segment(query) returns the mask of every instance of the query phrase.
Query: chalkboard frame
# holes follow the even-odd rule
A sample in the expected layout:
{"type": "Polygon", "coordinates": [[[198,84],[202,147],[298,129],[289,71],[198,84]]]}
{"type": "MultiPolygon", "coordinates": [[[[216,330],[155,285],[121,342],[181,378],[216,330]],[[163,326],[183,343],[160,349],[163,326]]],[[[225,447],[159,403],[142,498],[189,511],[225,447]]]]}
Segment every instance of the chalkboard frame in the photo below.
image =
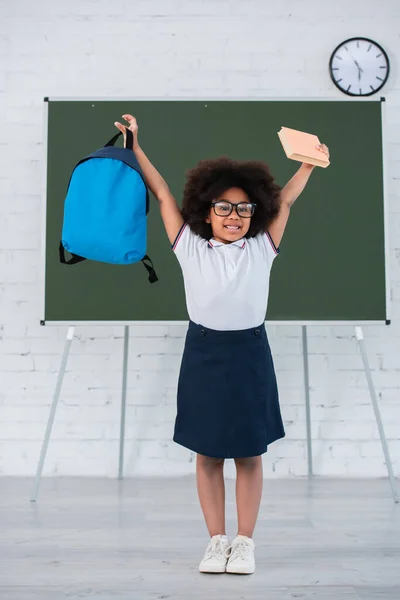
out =
{"type": "MultiPolygon", "coordinates": [[[[41,233],[41,256],[40,285],[42,292],[40,299],[40,324],[52,326],[118,326],[123,325],[136,326],[180,326],[188,322],[185,320],[106,320],[51,320],[45,318],[45,297],[46,251],[47,185],[48,155],[48,112],[49,102],[147,102],[177,101],[183,102],[256,102],[349,102],[349,98],[327,97],[322,98],[316,97],[275,97],[271,98],[255,97],[217,97],[167,97],[163,98],[151,97],[45,97],[43,108],[43,167],[41,215],[42,224],[41,233]]],[[[363,98],[361,102],[380,102],[381,108],[382,144],[383,200],[384,272],[385,278],[385,319],[377,320],[265,320],[267,325],[305,326],[314,325],[320,326],[363,325],[390,325],[390,282],[389,257],[388,196],[386,157],[387,152],[386,143],[386,113],[385,109],[386,97],[374,98],[363,98]]],[[[353,101],[361,101],[356,97],[353,101]]]]}

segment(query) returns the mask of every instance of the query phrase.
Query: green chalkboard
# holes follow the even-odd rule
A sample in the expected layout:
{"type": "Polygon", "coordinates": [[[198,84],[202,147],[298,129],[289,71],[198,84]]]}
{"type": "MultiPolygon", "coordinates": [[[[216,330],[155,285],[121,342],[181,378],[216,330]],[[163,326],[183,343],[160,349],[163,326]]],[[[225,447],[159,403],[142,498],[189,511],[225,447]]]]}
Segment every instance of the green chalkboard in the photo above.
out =
{"type": "Polygon", "coordinates": [[[385,246],[381,101],[254,101],[236,100],[190,101],[186,100],[156,101],[70,101],[46,99],[47,113],[47,160],[45,280],[43,321],[73,323],[86,322],[185,321],[187,316],[181,272],[162,225],[156,200],[152,198],[148,226],[148,253],[152,257],[160,281],[149,285],[143,265],[115,266],[88,261],[74,266],[60,265],[58,254],[62,225],[64,200],[70,173],[79,159],[104,145],[115,132],[113,123],[128,111],[138,118],[140,144],[167,181],[179,203],[182,195],[186,171],[202,159],[226,155],[240,160],[255,159],[267,162],[280,185],[284,185],[301,165],[287,159],[276,134],[282,125],[316,134],[331,150],[331,166],[326,169],[315,169],[307,187],[294,206],[281,246],[281,254],[275,261],[271,276],[270,297],[267,319],[273,321],[303,322],[348,321],[383,321],[387,320],[385,269],[385,246]]]}

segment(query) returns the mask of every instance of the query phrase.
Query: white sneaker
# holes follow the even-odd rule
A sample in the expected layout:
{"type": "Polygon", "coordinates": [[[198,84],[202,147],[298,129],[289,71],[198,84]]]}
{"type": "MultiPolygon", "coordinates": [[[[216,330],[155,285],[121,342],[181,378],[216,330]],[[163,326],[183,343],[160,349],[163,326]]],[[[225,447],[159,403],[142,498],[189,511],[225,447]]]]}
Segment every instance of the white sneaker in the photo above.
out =
{"type": "Polygon", "coordinates": [[[242,535],[238,535],[232,542],[229,551],[229,557],[226,569],[226,573],[239,574],[252,574],[255,570],[255,562],[254,553],[255,545],[252,539],[242,535]]]}
{"type": "Polygon", "coordinates": [[[205,573],[224,573],[226,569],[227,558],[228,556],[229,542],[226,535],[214,535],[211,539],[208,545],[204,556],[199,566],[199,571],[205,573]]]}

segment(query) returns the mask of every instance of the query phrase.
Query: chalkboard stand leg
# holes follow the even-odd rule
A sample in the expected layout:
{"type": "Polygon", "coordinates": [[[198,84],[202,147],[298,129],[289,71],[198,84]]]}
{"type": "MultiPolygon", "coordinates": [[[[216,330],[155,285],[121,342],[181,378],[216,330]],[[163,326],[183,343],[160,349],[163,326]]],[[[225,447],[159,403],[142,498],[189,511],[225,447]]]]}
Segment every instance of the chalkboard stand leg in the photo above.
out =
{"type": "Polygon", "coordinates": [[[127,381],[128,362],[129,342],[129,326],[124,326],[124,342],[123,365],[122,390],[121,411],[120,436],[119,468],[119,479],[123,479],[124,452],[125,438],[125,427],[126,405],[127,381]]]}
{"type": "Polygon", "coordinates": [[[41,451],[33,492],[31,498],[31,502],[36,502],[37,497],[44,464],[49,443],[52,429],[54,422],[56,410],[58,403],[69,353],[74,334],[74,327],[68,328],[68,329],[61,363],[54,394],[44,438],[41,451]]]}
{"type": "Polygon", "coordinates": [[[380,410],[374,386],[366,352],[362,327],[356,326],[355,331],[362,358],[368,384],[370,394],[374,410],[379,432],[381,442],[386,464],[393,497],[395,503],[399,503],[399,498],[396,491],[396,484],[386,438],[381,417],[380,410]]]}
{"type": "Polygon", "coordinates": [[[311,435],[311,422],[310,399],[309,372],[308,355],[308,351],[307,330],[306,326],[302,326],[302,339],[303,355],[304,377],[305,395],[306,417],[307,445],[308,469],[308,477],[313,478],[312,450],[311,435]]]}

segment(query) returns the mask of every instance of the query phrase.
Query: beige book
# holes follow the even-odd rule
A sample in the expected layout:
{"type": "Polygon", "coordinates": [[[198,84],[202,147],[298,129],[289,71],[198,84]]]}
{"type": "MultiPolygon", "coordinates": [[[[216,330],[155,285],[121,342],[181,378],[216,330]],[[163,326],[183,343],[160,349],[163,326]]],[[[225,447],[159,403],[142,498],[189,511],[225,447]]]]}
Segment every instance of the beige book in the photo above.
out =
{"type": "Polygon", "coordinates": [[[288,158],[297,161],[325,168],[330,164],[330,162],[326,155],[315,147],[321,143],[318,137],[315,135],[303,132],[285,127],[281,127],[281,129],[278,133],[281,143],[288,158]]]}

